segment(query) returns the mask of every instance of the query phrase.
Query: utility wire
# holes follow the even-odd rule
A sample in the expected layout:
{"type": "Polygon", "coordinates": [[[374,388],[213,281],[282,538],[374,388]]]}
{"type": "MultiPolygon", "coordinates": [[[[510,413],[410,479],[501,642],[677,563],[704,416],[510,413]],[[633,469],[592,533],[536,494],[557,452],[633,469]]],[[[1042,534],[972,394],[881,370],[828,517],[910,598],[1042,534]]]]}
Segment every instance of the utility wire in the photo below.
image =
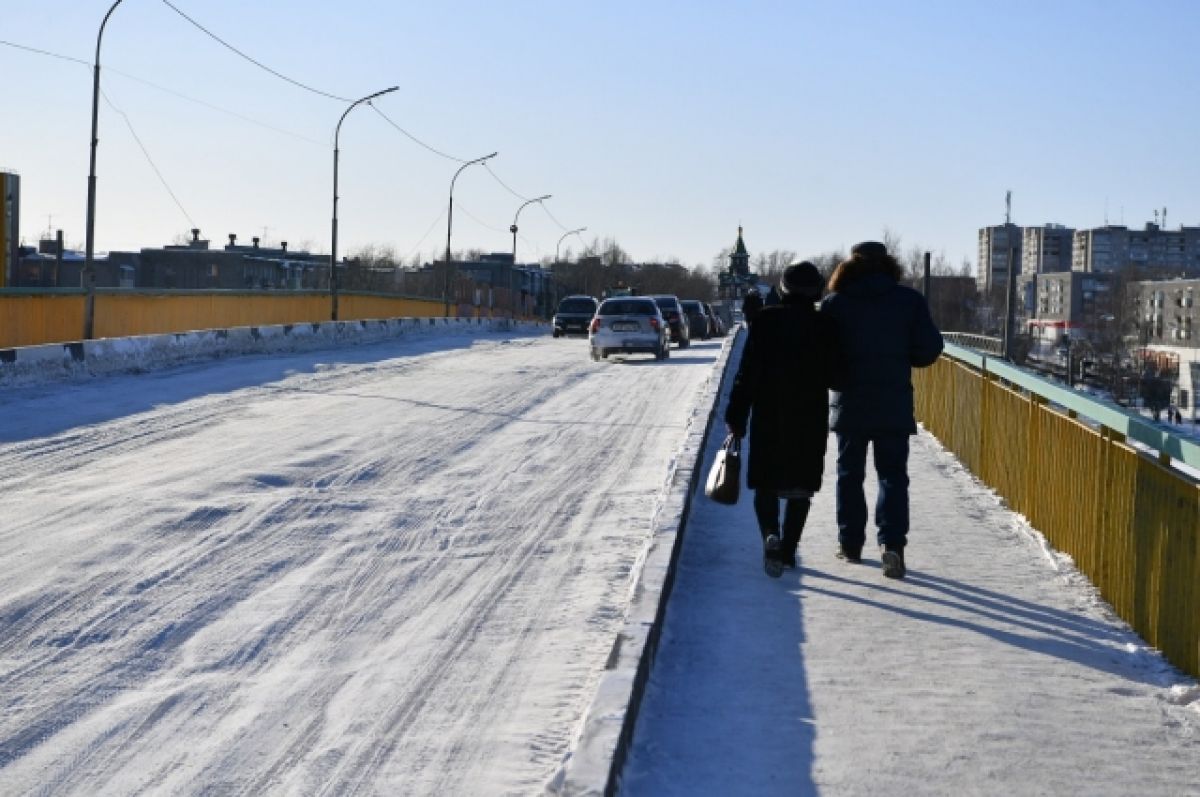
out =
{"type": "Polygon", "coordinates": [[[508,230],[495,227],[483,221],[477,217],[459,203],[457,203],[456,207],[482,227],[503,234],[508,234],[508,230]]]}
{"type": "Polygon", "coordinates": [[[189,228],[196,228],[197,226],[167,182],[140,138],[137,134],[128,115],[113,103],[105,92],[101,90],[101,95],[109,106],[123,118],[130,132],[149,164],[168,193],[189,224],[189,228]]]}
{"type": "Polygon", "coordinates": [[[546,214],[564,233],[570,231],[567,227],[560,222],[551,212],[544,202],[540,202],[538,203],[546,214]]]}
{"type": "MultiPolygon", "coordinates": [[[[283,129],[237,112],[179,92],[175,90],[112,67],[104,67],[107,71],[185,100],[237,118],[241,120],[275,132],[290,136],[325,148],[325,143],[288,130],[283,129]]],[[[78,64],[92,69],[93,64],[84,60],[0,39],[0,45],[6,46],[78,64]]]]}
{"type": "Polygon", "coordinates": [[[482,165],[495,180],[511,194],[522,201],[527,201],[530,199],[518,193],[497,176],[488,163],[484,162],[482,165]]]}
{"type": "Polygon", "coordinates": [[[417,253],[421,246],[439,223],[445,216],[447,212],[447,206],[443,206],[437,218],[435,218],[421,238],[409,253],[406,259],[411,259],[417,253]]]}
{"type": "Polygon", "coordinates": [[[354,102],[352,99],[332,94],[313,87],[291,78],[264,64],[245,53],[224,40],[192,18],[168,0],[161,0],[164,4],[185,20],[214,40],[232,52],[263,70],[293,85],[310,92],[324,97],[345,102],[354,102]]]}
{"type": "Polygon", "coordinates": [[[80,59],[28,46],[5,40],[0,40],[0,45],[3,45],[18,49],[84,65],[89,67],[94,66],[90,62],[80,59]]]}
{"type": "Polygon", "coordinates": [[[443,158],[460,163],[467,163],[466,159],[459,158],[448,154],[437,149],[421,140],[399,125],[395,122],[372,103],[369,103],[372,109],[393,127],[412,141],[427,150],[443,158]]]}

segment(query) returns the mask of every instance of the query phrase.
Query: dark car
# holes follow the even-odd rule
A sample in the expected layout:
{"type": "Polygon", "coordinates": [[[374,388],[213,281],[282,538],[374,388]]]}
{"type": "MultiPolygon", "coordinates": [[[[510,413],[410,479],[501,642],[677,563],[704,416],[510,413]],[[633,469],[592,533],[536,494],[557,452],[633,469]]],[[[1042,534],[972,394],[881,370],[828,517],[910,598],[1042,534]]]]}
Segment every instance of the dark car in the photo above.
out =
{"type": "Polygon", "coordinates": [[[589,330],[589,326],[598,306],[597,300],[591,296],[583,295],[574,295],[563,298],[553,318],[553,336],[556,337],[574,334],[587,336],[589,330]]]}
{"type": "Polygon", "coordinates": [[[682,300],[681,305],[688,320],[690,337],[706,340],[710,338],[710,319],[701,302],[697,300],[682,300]]]}
{"type": "Polygon", "coordinates": [[[679,348],[687,348],[690,343],[690,326],[686,321],[683,309],[678,298],[673,295],[656,295],[651,297],[658,306],[669,327],[670,338],[671,342],[676,343],[679,348]]]}

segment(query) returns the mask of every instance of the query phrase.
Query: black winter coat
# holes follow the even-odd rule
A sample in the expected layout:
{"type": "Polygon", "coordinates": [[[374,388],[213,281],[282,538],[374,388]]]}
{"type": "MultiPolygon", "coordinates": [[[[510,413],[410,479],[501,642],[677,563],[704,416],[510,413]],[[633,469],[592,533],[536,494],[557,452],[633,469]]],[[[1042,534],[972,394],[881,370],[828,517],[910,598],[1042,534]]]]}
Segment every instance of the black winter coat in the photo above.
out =
{"type": "Polygon", "coordinates": [[[757,293],[750,293],[743,299],[742,309],[743,317],[747,325],[751,324],[756,318],[763,306],[763,298],[757,293]]]}
{"type": "Polygon", "coordinates": [[[911,368],[928,366],[937,360],[943,349],[942,337],[932,320],[925,298],[917,291],[901,285],[885,274],[871,273],[851,280],[837,292],[826,296],[821,305],[821,314],[828,317],[835,325],[840,347],[840,358],[835,367],[833,391],[830,404],[830,426],[835,432],[857,434],[916,434],[911,368]]]}
{"type": "Polygon", "coordinates": [[[783,491],[801,489],[814,492],[820,489],[827,441],[828,382],[836,345],[830,323],[816,311],[811,300],[790,301],[790,297],[782,304],[762,308],[751,327],[726,408],[725,421],[733,429],[744,434],[750,419],[747,483],[750,488],[783,491]]]}

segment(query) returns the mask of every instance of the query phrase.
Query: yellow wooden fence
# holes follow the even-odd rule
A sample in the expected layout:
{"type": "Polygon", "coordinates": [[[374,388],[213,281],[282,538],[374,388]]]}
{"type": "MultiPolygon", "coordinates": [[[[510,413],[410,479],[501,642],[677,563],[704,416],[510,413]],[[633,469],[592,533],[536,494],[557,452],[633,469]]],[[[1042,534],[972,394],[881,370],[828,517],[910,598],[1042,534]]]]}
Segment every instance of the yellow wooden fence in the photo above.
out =
{"type": "MultiPolygon", "coordinates": [[[[1125,432],[1052,405],[1047,398],[972,365],[944,355],[933,367],[913,372],[918,416],[923,425],[1049,540],[1055,548],[1069,554],[1120,616],[1172,663],[1193,676],[1200,677],[1200,484],[1172,466],[1169,455],[1154,456],[1129,445],[1125,432]]],[[[1102,410],[1096,417],[1120,420],[1119,410],[1102,410]]],[[[1195,459],[1195,446],[1183,445],[1188,460],[1195,459]]]]}
{"type": "MultiPolygon", "coordinates": [[[[95,298],[94,337],[105,338],[190,331],[194,330],[329,321],[331,313],[330,297],[324,293],[253,293],[188,291],[170,292],[130,291],[98,291],[95,298]]],[[[84,297],[83,292],[53,293],[25,291],[0,293],[0,349],[80,340],[83,331],[84,297]]],[[[378,318],[443,316],[445,304],[436,300],[403,298],[368,294],[345,293],[339,294],[339,321],[378,318]]]]}

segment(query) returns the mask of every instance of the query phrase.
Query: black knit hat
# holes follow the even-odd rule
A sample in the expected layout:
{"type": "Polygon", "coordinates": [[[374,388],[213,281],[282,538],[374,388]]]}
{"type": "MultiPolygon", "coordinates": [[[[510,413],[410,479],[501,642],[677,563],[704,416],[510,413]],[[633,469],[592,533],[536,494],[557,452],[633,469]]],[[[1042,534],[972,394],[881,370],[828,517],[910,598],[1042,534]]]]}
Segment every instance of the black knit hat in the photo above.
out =
{"type": "Polygon", "coordinates": [[[851,256],[858,255],[864,259],[871,260],[886,257],[888,253],[886,246],[882,243],[874,241],[865,241],[854,245],[850,251],[851,256]]]}
{"type": "Polygon", "coordinates": [[[815,265],[807,261],[801,261],[788,265],[783,271],[779,287],[782,294],[789,295],[795,294],[819,297],[824,285],[824,280],[820,272],[815,265]]]}

